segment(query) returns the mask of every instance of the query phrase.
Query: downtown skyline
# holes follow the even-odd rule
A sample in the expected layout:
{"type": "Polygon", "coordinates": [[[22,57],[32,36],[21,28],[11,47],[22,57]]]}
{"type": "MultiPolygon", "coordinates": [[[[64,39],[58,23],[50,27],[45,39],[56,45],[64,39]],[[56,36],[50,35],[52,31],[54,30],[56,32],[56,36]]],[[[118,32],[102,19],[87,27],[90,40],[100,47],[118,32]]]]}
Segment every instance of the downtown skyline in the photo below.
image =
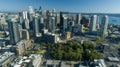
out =
{"type": "Polygon", "coordinates": [[[119,0],[114,1],[112,0],[0,0],[0,67],[120,67],[120,7],[119,0]]]}
{"type": "Polygon", "coordinates": [[[120,13],[120,7],[117,6],[120,6],[119,2],[120,2],[119,0],[113,1],[115,0],[76,0],[78,1],[72,0],[8,0],[10,1],[6,0],[1,0],[0,3],[0,11],[5,11],[10,12],[8,11],[13,12],[17,12],[21,11],[28,10],[28,6],[33,6],[35,8],[39,8],[37,7],[41,6],[43,10],[52,9],[57,9],[55,10],[59,12],[60,11],[76,12],[87,13],[120,13]]]}

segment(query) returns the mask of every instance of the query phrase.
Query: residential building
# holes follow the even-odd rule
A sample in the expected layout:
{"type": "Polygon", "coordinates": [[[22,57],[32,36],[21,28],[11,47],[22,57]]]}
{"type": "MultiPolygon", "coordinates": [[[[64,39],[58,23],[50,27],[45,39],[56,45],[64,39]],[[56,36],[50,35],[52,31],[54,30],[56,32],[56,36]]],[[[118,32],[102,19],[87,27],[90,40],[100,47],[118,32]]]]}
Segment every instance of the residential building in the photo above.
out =
{"type": "Polygon", "coordinates": [[[19,27],[20,29],[19,24],[16,19],[10,19],[8,22],[9,29],[10,39],[11,44],[15,45],[16,43],[20,41],[20,36],[19,27]]]}
{"type": "Polygon", "coordinates": [[[101,27],[100,34],[100,35],[104,37],[107,36],[107,32],[108,24],[108,20],[109,20],[108,16],[104,16],[102,19],[101,27]]]}
{"type": "Polygon", "coordinates": [[[90,30],[90,33],[97,31],[96,29],[97,19],[97,15],[93,15],[91,18],[90,27],[89,32],[90,30]]]}

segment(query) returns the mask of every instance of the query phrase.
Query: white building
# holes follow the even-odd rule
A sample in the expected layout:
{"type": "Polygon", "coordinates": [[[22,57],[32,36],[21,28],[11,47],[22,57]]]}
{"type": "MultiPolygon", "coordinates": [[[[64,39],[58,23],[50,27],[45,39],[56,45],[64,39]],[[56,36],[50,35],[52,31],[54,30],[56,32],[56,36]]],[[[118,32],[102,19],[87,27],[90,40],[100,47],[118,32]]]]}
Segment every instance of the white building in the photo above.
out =
{"type": "Polygon", "coordinates": [[[29,6],[29,12],[30,14],[34,14],[34,10],[32,6],[29,6]]]}
{"type": "Polygon", "coordinates": [[[108,16],[104,16],[102,19],[101,27],[100,34],[102,36],[107,36],[107,34],[108,22],[109,19],[108,16]]]}
{"type": "Polygon", "coordinates": [[[90,26],[90,30],[88,31],[92,32],[96,31],[97,18],[97,15],[93,15],[91,18],[90,26]]]}
{"type": "Polygon", "coordinates": [[[32,65],[35,67],[40,67],[42,55],[32,54],[31,54],[29,58],[34,58],[32,65]]]}
{"type": "Polygon", "coordinates": [[[107,67],[105,63],[104,59],[95,59],[94,62],[94,67],[107,67]]]}
{"type": "Polygon", "coordinates": [[[27,19],[28,18],[27,11],[23,11],[23,19],[27,19]]]}
{"type": "Polygon", "coordinates": [[[11,67],[32,67],[32,59],[25,56],[21,57],[23,56],[21,56],[16,59],[14,61],[11,65],[11,67]]]}

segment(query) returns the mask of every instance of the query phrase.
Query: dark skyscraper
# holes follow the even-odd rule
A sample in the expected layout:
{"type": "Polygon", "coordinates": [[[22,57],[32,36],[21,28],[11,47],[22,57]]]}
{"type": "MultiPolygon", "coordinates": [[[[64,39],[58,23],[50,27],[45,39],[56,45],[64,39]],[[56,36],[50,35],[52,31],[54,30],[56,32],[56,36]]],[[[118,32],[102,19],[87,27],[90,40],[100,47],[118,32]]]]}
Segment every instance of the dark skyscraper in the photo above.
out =
{"type": "Polygon", "coordinates": [[[60,28],[63,29],[63,12],[60,12],[60,28]]]}
{"type": "Polygon", "coordinates": [[[64,15],[68,15],[68,12],[60,12],[60,28],[63,29],[64,20],[63,15],[64,13],[64,15]]]}
{"type": "Polygon", "coordinates": [[[63,33],[64,35],[67,30],[68,26],[68,16],[67,15],[63,15],[63,33]]]}
{"type": "Polygon", "coordinates": [[[49,23],[50,11],[48,9],[46,12],[46,17],[45,28],[48,29],[49,29],[49,23]]]}

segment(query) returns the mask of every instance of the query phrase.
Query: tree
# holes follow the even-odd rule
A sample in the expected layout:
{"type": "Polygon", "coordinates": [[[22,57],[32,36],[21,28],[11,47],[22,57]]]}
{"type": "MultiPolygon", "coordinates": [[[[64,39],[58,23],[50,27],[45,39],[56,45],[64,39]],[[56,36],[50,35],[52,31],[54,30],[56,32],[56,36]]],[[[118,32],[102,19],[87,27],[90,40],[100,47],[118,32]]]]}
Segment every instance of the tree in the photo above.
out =
{"type": "Polygon", "coordinates": [[[100,44],[98,43],[100,42],[98,36],[96,39],[96,44],[100,44]]]}
{"type": "Polygon", "coordinates": [[[72,67],[74,67],[73,64],[72,60],[71,62],[70,60],[69,65],[72,67]]]}
{"type": "Polygon", "coordinates": [[[100,56],[99,52],[95,51],[95,46],[91,43],[93,42],[87,41],[85,41],[83,45],[83,50],[84,48],[83,54],[83,58],[86,60],[90,60],[97,59],[101,58],[101,54],[100,56]]]}
{"type": "Polygon", "coordinates": [[[99,59],[103,57],[96,51],[94,50],[90,52],[90,60],[99,59]]]}
{"type": "Polygon", "coordinates": [[[49,43],[47,43],[47,50],[50,50],[51,48],[51,44],[49,43]]]}
{"type": "Polygon", "coordinates": [[[95,49],[95,47],[92,43],[91,41],[85,41],[83,45],[83,49],[86,50],[87,49],[91,49],[89,50],[95,49]]]}
{"type": "Polygon", "coordinates": [[[100,56],[99,52],[95,51],[95,47],[92,43],[91,41],[85,41],[82,45],[78,42],[74,40],[71,40],[66,43],[64,43],[52,44],[54,45],[50,47],[52,47],[50,53],[51,51],[51,56],[53,59],[62,60],[78,61],[83,60],[81,59],[87,60],[91,60],[99,58],[101,58],[101,54],[100,56]]]}
{"type": "Polygon", "coordinates": [[[46,43],[42,42],[43,43],[39,43],[41,44],[39,45],[46,46],[46,43]]]}
{"type": "Polygon", "coordinates": [[[101,37],[99,38],[100,42],[104,42],[104,37],[101,37]]]}
{"type": "Polygon", "coordinates": [[[96,44],[98,44],[102,42],[104,42],[104,37],[97,37],[96,40],[96,44]]]}
{"type": "Polygon", "coordinates": [[[62,54],[63,54],[62,50],[58,50],[57,53],[57,59],[60,60],[62,59],[62,54]]]}

